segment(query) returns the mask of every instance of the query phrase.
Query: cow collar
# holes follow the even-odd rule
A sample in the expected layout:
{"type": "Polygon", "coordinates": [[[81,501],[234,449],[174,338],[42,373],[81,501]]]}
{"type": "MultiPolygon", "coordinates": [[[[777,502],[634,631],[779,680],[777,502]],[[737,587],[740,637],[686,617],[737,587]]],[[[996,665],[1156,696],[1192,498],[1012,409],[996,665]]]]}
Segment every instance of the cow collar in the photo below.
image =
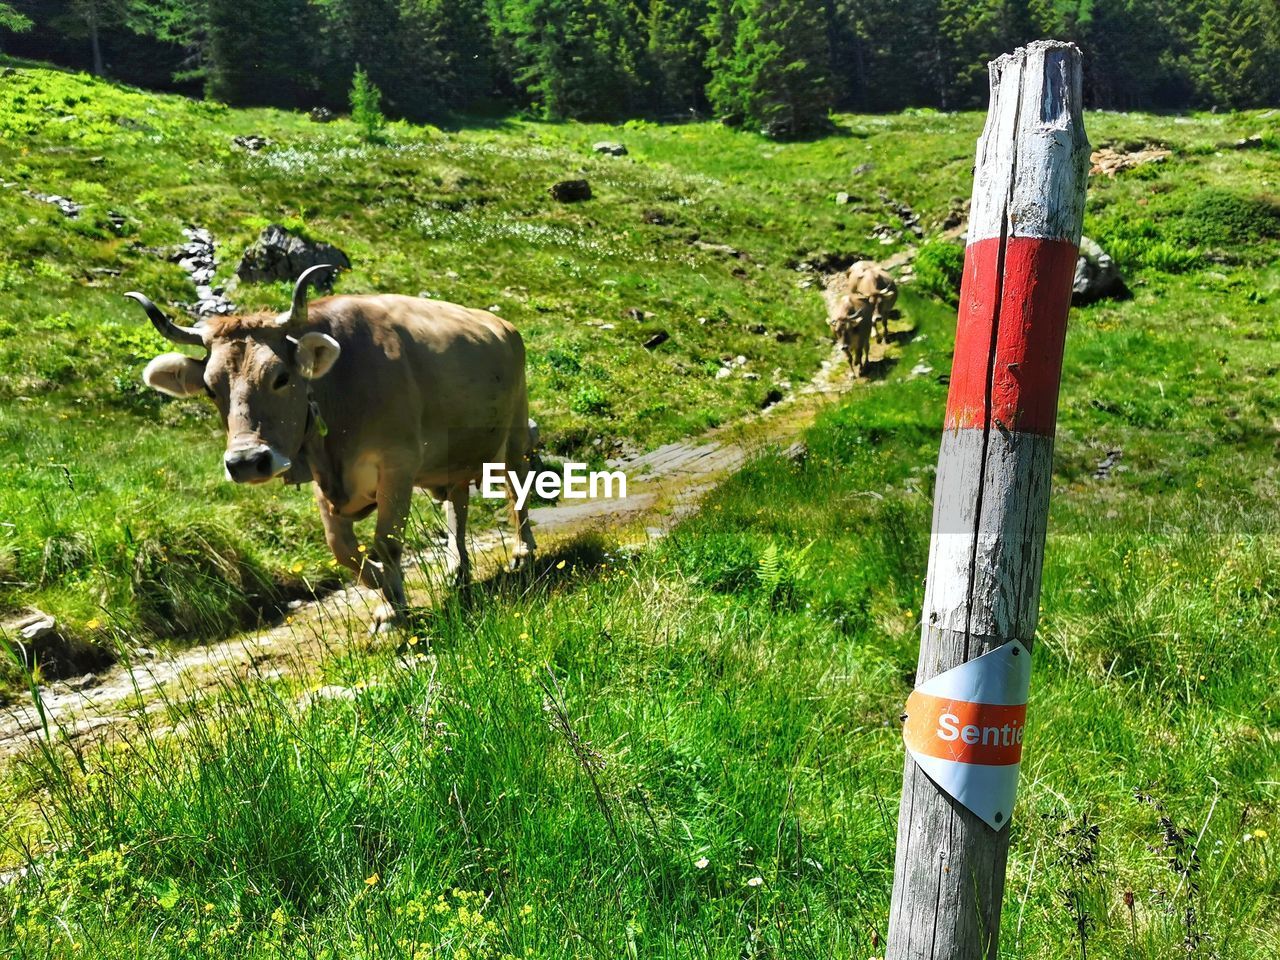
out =
{"type": "Polygon", "coordinates": [[[293,459],[293,464],[283,478],[285,482],[296,485],[314,481],[329,502],[339,508],[345,505],[346,497],[342,485],[340,472],[331,461],[325,443],[329,428],[321,413],[309,382],[307,388],[307,420],[302,441],[293,459]]]}

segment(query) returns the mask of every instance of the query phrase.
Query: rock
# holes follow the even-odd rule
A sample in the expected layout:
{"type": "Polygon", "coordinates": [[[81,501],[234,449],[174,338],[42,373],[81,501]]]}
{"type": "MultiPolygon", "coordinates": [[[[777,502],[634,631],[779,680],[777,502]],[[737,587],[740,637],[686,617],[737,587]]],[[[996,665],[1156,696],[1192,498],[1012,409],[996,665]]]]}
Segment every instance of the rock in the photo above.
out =
{"type": "Polygon", "coordinates": [[[196,302],[186,308],[198,316],[227,315],[235,312],[236,305],[225,296],[223,288],[214,289],[211,284],[215,274],[215,247],[211,233],[206,228],[190,227],[181,231],[187,241],[170,254],[169,259],[177,263],[190,277],[196,288],[196,302]]]}
{"type": "Polygon", "coordinates": [[[0,635],[9,639],[26,669],[33,670],[38,666],[42,677],[48,680],[57,680],[104,668],[114,661],[111,651],[68,635],[53,616],[35,608],[30,608],[14,618],[0,624],[0,635]]]}
{"type": "Polygon", "coordinates": [[[760,404],[760,409],[767,409],[783,400],[784,395],[780,389],[775,387],[769,389],[760,404]]]}
{"type": "Polygon", "coordinates": [[[670,221],[661,211],[653,209],[645,209],[642,214],[642,221],[647,224],[660,226],[669,225],[670,221]]]}
{"type": "Polygon", "coordinates": [[[592,148],[595,153],[613,156],[626,156],[628,153],[626,146],[620,143],[609,141],[601,141],[595,143],[592,148]]]}
{"type": "Polygon", "coordinates": [[[746,332],[756,335],[764,335],[768,332],[766,326],[762,324],[750,324],[746,326],[746,332]]]}
{"type": "Polygon", "coordinates": [[[82,209],[82,205],[68,198],[54,194],[45,194],[37,191],[23,190],[25,195],[34,199],[57,207],[62,214],[70,219],[77,219],[82,209]]]}
{"type": "Polygon", "coordinates": [[[852,199],[850,193],[842,191],[835,194],[835,203],[838,205],[846,205],[850,203],[852,199]]]}
{"type": "Polygon", "coordinates": [[[1095,242],[1082,236],[1073,284],[1072,303],[1079,305],[1091,303],[1103,298],[1124,299],[1129,293],[1112,258],[1095,242]]]}
{"type": "Polygon", "coordinates": [[[1150,146],[1127,152],[1118,151],[1111,147],[1102,147],[1092,153],[1090,159],[1092,165],[1090,175],[1103,174],[1114,178],[1118,172],[1145,164],[1162,162],[1172,155],[1172,151],[1161,147],[1150,146]]]}
{"type": "Polygon", "coordinates": [[[81,692],[92,688],[99,685],[101,681],[100,677],[92,673],[88,673],[78,677],[72,678],[62,682],[60,686],[71,692],[81,692]]]}
{"type": "Polygon", "coordinates": [[[732,368],[726,366],[722,366],[717,371],[715,377],[718,380],[726,379],[732,375],[732,368]]]}
{"type": "Polygon", "coordinates": [[[782,454],[784,458],[798,465],[803,464],[807,459],[809,455],[809,449],[803,441],[796,441],[789,446],[782,454]]]}
{"type": "Polygon", "coordinates": [[[643,321],[646,317],[646,313],[642,309],[635,307],[631,307],[624,310],[623,315],[627,318],[639,322],[643,321]]]}
{"type": "Polygon", "coordinates": [[[742,253],[730,245],[705,242],[700,240],[696,240],[692,242],[696,248],[704,252],[720,254],[732,258],[742,258],[742,253]]]}
{"type": "Polygon", "coordinates": [[[759,380],[762,376],[756,372],[747,372],[743,372],[742,377],[744,380],[753,381],[759,380]]]}
{"type": "Polygon", "coordinates": [[[295,281],[302,272],[313,266],[331,263],[336,269],[318,275],[317,287],[331,290],[338,269],[350,269],[351,262],[345,253],[335,246],[324,242],[308,240],[274,224],[263,229],[259,237],[245,252],[236,270],[237,277],[247,282],[295,281]]]}
{"type": "Polygon", "coordinates": [[[1242,149],[1254,149],[1264,147],[1264,140],[1262,134],[1256,134],[1240,139],[1233,144],[1233,149],[1241,150],[1242,149]]]}
{"type": "Polygon", "coordinates": [[[1120,449],[1113,449],[1108,451],[1106,455],[1097,465],[1092,475],[1094,479],[1100,480],[1104,480],[1108,479],[1122,457],[1124,452],[1120,449]]]}
{"type": "Polygon", "coordinates": [[[9,629],[16,632],[21,642],[33,645],[54,640],[58,635],[58,626],[55,618],[37,609],[33,609],[30,613],[8,625],[9,629]]]}
{"type": "Polygon", "coordinates": [[[644,342],[643,347],[647,350],[652,350],[666,342],[670,339],[670,334],[664,330],[658,330],[644,342]]]}
{"type": "Polygon", "coordinates": [[[312,108],[309,112],[309,118],[312,122],[321,123],[329,123],[336,119],[336,115],[330,110],[322,106],[312,108]]]}
{"type": "Polygon", "coordinates": [[[274,141],[259,135],[238,135],[232,138],[232,145],[239,148],[248,150],[252,152],[256,152],[269,146],[273,145],[274,141]]]}
{"type": "Polygon", "coordinates": [[[122,236],[127,225],[127,219],[126,215],[117,211],[108,211],[107,215],[108,225],[112,233],[116,236],[122,236]]]}
{"type": "Polygon", "coordinates": [[[550,187],[550,194],[553,200],[564,203],[584,201],[592,198],[592,192],[589,182],[584,179],[559,181],[550,187]]]}
{"type": "Polygon", "coordinates": [[[910,372],[910,376],[914,378],[915,377],[926,376],[933,372],[933,368],[923,361],[921,361],[914,366],[910,372]]]}
{"type": "Polygon", "coordinates": [[[853,176],[859,176],[868,172],[874,169],[875,165],[870,162],[865,162],[853,168],[851,172],[853,176]]]}

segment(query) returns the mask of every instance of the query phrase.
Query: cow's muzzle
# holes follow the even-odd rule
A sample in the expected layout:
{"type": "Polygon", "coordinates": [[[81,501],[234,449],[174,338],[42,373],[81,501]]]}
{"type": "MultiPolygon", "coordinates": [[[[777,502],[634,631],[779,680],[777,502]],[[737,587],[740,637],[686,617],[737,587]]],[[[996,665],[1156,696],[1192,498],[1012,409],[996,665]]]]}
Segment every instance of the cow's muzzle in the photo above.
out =
{"type": "Polygon", "coordinates": [[[227,451],[224,457],[224,468],[227,479],[237,483],[260,483],[265,482],[289,470],[292,465],[290,459],[281,455],[265,444],[261,444],[227,451]]]}

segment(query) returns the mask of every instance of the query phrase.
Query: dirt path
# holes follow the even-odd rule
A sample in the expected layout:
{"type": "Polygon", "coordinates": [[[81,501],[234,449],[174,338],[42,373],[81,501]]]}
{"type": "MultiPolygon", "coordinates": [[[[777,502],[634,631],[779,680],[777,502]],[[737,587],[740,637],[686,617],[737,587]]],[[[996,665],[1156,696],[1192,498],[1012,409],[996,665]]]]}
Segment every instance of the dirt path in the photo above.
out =
{"type": "MultiPolygon", "coordinates": [[[[309,675],[323,659],[353,644],[378,643],[367,632],[380,596],[354,585],[297,607],[284,623],[213,644],[181,650],[123,664],[70,686],[62,682],[40,688],[41,710],[28,699],[0,710],[0,760],[18,754],[33,744],[47,724],[56,739],[78,744],[88,743],[144,712],[157,713],[169,703],[189,700],[215,691],[229,680],[261,681],[289,675],[309,675]]],[[[616,464],[629,477],[627,498],[586,500],[530,510],[540,548],[549,553],[586,533],[605,533],[624,542],[643,542],[660,536],[696,508],[701,497],[763,447],[792,443],[814,419],[820,409],[840,395],[850,382],[844,359],[837,351],[826,361],[811,382],[767,410],[686,441],[669,444],[616,464]]],[[[411,601],[428,607],[439,594],[443,557],[420,556],[415,564],[406,563],[406,579],[411,601]]],[[[480,580],[499,571],[505,563],[507,535],[499,529],[473,538],[471,547],[475,579],[480,580]]],[[[884,359],[885,349],[876,343],[872,352],[873,370],[884,359]]]]}

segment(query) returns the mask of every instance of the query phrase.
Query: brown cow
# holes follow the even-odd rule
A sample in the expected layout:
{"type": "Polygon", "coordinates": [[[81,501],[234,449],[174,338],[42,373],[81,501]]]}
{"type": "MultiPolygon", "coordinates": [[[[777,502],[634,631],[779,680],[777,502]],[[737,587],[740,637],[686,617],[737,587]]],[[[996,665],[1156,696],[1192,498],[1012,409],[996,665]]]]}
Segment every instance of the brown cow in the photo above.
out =
{"type": "MultiPolygon", "coordinates": [[[[470,574],[465,537],[469,485],[480,480],[486,462],[500,463],[523,483],[530,469],[532,430],[528,416],[524,342],[508,322],[487,312],[440,301],[392,295],[328,296],[307,305],[307,287],[314,274],[332,267],[312,267],[297,280],[290,312],[210,318],[195,328],[178,326],[141,293],[126,294],[140,303],[159,332],[176,343],[204,347],[201,360],[173,352],[155,357],[142,376],[153,389],[178,397],[207,393],[215,402],[228,434],[223,470],[236,483],[262,483],[278,477],[287,483],[313,482],[329,548],[339,562],[357,572],[362,583],[382,591],[389,605],[378,612],[378,621],[402,620],[407,606],[401,569],[402,537],[414,487],[425,488],[444,505],[455,584],[467,584],[470,574]],[[365,556],[354,534],[353,523],[377,510],[372,556],[365,556]]],[[[526,510],[517,506],[509,484],[508,497],[519,541],[512,564],[520,566],[536,549],[526,510]]]]}
{"type": "Polygon", "coordinates": [[[869,359],[870,335],[875,332],[880,343],[888,337],[888,318],[895,313],[897,289],[892,277],[874,262],[863,260],[856,262],[846,271],[832,275],[827,280],[823,293],[834,338],[840,342],[852,369],[859,376],[869,359]]]}
{"type": "Polygon", "coordinates": [[[888,338],[888,321],[894,314],[897,295],[897,286],[892,276],[874,261],[862,260],[854,263],[846,273],[847,291],[872,305],[877,341],[882,343],[888,338]]]}
{"type": "Polygon", "coordinates": [[[839,343],[855,376],[860,376],[869,361],[869,350],[875,315],[870,305],[848,293],[839,298],[828,302],[828,322],[832,330],[834,339],[839,343]]]}

